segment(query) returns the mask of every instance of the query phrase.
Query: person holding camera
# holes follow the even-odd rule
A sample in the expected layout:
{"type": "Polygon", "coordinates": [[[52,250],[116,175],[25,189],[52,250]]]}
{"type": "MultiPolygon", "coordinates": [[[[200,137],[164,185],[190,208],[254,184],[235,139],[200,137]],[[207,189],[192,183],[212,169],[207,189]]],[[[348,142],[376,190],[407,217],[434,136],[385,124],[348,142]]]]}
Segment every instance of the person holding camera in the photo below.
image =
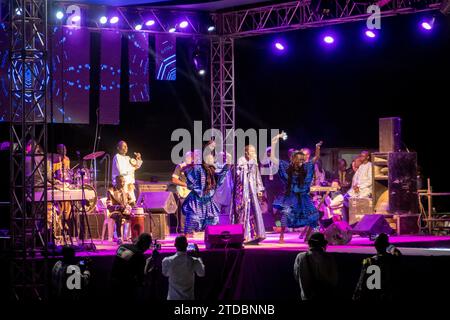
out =
{"type": "Polygon", "coordinates": [[[197,245],[194,245],[194,251],[187,253],[188,245],[187,239],[183,234],[175,239],[175,246],[177,250],[176,254],[163,259],[162,264],[162,274],[167,277],[168,277],[169,285],[167,300],[195,300],[194,288],[195,280],[195,275],[202,277],[205,275],[205,267],[199,255],[199,250],[197,245]]]}
{"type": "Polygon", "coordinates": [[[54,297],[59,300],[66,300],[71,301],[81,300],[85,293],[91,276],[88,268],[89,264],[89,260],[82,260],[78,262],[76,261],[74,248],[69,246],[63,246],[62,251],[63,259],[56,262],[52,270],[52,282],[54,297]]]}
{"type": "Polygon", "coordinates": [[[112,269],[112,282],[113,294],[118,295],[137,296],[138,288],[143,286],[144,280],[144,273],[146,261],[144,255],[145,251],[149,249],[152,242],[152,238],[150,234],[146,233],[139,234],[139,236],[135,244],[124,244],[119,246],[114,259],[112,269]]]}

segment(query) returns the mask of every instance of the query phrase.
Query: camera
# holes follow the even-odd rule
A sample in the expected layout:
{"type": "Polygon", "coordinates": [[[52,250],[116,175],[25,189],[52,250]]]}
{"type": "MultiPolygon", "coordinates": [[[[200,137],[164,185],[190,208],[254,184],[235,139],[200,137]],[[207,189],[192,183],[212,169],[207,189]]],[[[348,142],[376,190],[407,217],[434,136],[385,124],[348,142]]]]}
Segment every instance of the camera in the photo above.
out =
{"type": "Polygon", "coordinates": [[[187,247],[187,251],[196,251],[197,247],[198,246],[194,243],[189,243],[187,247]]]}
{"type": "Polygon", "coordinates": [[[152,249],[155,250],[161,250],[161,244],[156,241],[158,240],[154,240],[154,242],[151,246],[152,249]]]}

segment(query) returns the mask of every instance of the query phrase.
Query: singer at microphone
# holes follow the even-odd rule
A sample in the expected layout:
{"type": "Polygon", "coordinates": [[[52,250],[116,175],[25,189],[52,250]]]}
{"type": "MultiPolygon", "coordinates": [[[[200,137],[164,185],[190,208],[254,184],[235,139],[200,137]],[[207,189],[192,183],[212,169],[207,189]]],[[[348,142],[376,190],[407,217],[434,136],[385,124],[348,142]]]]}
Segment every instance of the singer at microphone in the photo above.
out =
{"type": "Polygon", "coordinates": [[[113,183],[116,184],[116,177],[120,175],[125,178],[125,185],[128,191],[133,199],[131,200],[135,201],[136,199],[134,191],[135,187],[135,171],[141,167],[143,163],[140,153],[134,153],[135,157],[134,159],[127,155],[128,151],[128,144],[124,141],[120,141],[117,145],[117,149],[118,153],[114,156],[112,164],[112,175],[113,183]]]}

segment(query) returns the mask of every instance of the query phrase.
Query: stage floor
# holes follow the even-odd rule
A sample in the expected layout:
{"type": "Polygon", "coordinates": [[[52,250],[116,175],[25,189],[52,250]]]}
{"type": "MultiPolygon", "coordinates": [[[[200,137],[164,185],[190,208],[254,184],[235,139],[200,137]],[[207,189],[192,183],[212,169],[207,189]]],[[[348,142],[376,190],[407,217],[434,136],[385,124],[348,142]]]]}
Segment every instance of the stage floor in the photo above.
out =
{"type": "MultiPolygon", "coordinates": [[[[446,236],[407,235],[403,236],[394,236],[390,237],[391,243],[398,247],[404,255],[415,256],[450,256],[450,236],[446,236]]],[[[278,243],[279,233],[267,233],[267,238],[258,245],[245,245],[245,250],[295,251],[307,251],[307,244],[301,239],[299,239],[300,232],[290,232],[285,234],[285,244],[278,243]]],[[[361,254],[374,254],[375,250],[373,246],[373,241],[365,237],[354,236],[350,243],[346,245],[329,245],[326,251],[338,253],[361,254]]],[[[97,252],[80,252],[78,256],[107,255],[113,255],[117,247],[116,242],[93,240],[97,248],[97,252]]],[[[160,253],[168,253],[175,252],[174,241],[176,234],[172,234],[163,240],[158,241],[161,245],[160,253]]],[[[204,241],[204,233],[197,233],[194,238],[188,240],[191,243],[196,243],[199,247],[201,251],[206,251],[204,241]]]]}

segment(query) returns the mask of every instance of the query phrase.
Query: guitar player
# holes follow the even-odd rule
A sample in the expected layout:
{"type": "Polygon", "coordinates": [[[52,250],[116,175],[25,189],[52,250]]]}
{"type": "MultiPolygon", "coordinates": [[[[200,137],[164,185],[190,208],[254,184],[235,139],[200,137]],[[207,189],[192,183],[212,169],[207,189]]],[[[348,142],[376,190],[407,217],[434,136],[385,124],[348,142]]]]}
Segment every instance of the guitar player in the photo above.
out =
{"type": "Polygon", "coordinates": [[[118,245],[122,245],[122,220],[129,220],[131,212],[132,207],[134,204],[134,200],[127,187],[125,189],[125,178],[119,174],[116,178],[116,185],[108,190],[107,199],[107,207],[110,213],[111,213],[110,217],[116,222],[116,231],[118,239],[117,240],[118,245]]]}
{"type": "Polygon", "coordinates": [[[183,232],[184,228],[185,217],[182,213],[181,207],[184,200],[190,192],[190,191],[187,187],[185,173],[184,175],[183,169],[188,165],[193,163],[192,151],[187,151],[184,157],[184,161],[176,166],[171,179],[172,183],[176,186],[176,197],[178,206],[177,213],[177,228],[176,232],[183,232]]]}

